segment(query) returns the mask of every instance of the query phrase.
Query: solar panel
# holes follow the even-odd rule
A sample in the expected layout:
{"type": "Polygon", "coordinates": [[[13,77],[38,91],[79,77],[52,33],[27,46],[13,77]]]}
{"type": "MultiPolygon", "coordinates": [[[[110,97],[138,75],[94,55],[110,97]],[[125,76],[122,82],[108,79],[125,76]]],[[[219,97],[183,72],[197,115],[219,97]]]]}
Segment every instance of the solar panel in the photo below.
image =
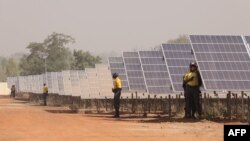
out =
{"type": "Polygon", "coordinates": [[[197,44],[201,43],[202,44],[239,44],[237,43],[242,44],[243,42],[243,41],[241,37],[242,36],[238,36],[234,35],[232,36],[222,35],[189,35],[190,39],[193,44],[197,44]]]}
{"type": "Polygon", "coordinates": [[[85,72],[83,71],[78,71],[79,78],[81,91],[81,98],[88,98],[90,94],[90,85],[89,87],[87,76],[85,72]]]}
{"type": "Polygon", "coordinates": [[[58,83],[57,72],[47,72],[47,76],[46,74],[48,85],[47,83],[49,91],[51,93],[59,93],[58,83]]]}
{"type": "Polygon", "coordinates": [[[190,62],[194,61],[195,59],[193,54],[192,53],[192,49],[190,44],[163,44],[162,47],[163,52],[165,56],[165,60],[168,68],[172,83],[173,90],[176,91],[183,91],[182,85],[184,73],[188,71],[190,62]]]}
{"type": "Polygon", "coordinates": [[[123,52],[123,53],[125,68],[127,75],[129,87],[131,91],[144,92],[148,91],[147,90],[144,78],[144,74],[143,73],[141,64],[138,52],[123,52]]]}
{"type": "Polygon", "coordinates": [[[119,76],[122,81],[122,86],[123,84],[122,92],[129,92],[129,88],[127,76],[125,69],[124,62],[122,57],[111,57],[107,58],[109,59],[109,64],[110,70],[112,74],[116,72],[119,73],[119,76]]]}
{"type": "Polygon", "coordinates": [[[64,95],[64,89],[63,76],[62,72],[58,72],[57,76],[58,80],[58,85],[59,95],[64,95]]]}
{"type": "Polygon", "coordinates": [[[111,82],[113,82],[112,78],[110,74],[111,74],[111,72],[108,65],[102,64],[96,64],[95,67],[98,75],[98,79],[100,90],[100,96],[104,98],[105,97],[113,97],[114,94],[113,94],[111,90],[113,87],[113,83],[111,82]]]}
{"type": "Polygon", "coordinates": [[[71,82],[70,71],[62,71],[62,75],[63,85],[63,94],[66,95],[72,95],[72,89],[71,85],[72,87],[71,82]]]}
{"type": "Polygon", "coordinates": [[[72,92],[72,96],[81,96],[81,94],[80,81],[78,71],[74,70],[71,70],[70,72],[71,84],[72,92]]]}
{"type": "Polygon", "coordinates": [[[166,65],[162,51],[139,51],[139,55],[141,60],[143,71],[145,78],[147,89],[149,94],[163,94],[172,92],[171,84],[170,82],[168,70],[166,65]]]}
{"type": "Polygon", "coordinates": [[[89,97],[90,98],[96,98],[100,97],[100,89],[98,80],[98,76],[95,68],[86,68],[85,71],[87,78],[90,90],[89,97]]]}
{"type": "Polygon", "coordinates": [[[250,58],[245,45],[241,36],[230,36],[196,35],[190,35],[190,40],[192,44],[192,48],[197,61],[197,63],[201,72],[201,76],[202,76],[205,88],[209,90],[249,90],[250,86],[250,58]]]}

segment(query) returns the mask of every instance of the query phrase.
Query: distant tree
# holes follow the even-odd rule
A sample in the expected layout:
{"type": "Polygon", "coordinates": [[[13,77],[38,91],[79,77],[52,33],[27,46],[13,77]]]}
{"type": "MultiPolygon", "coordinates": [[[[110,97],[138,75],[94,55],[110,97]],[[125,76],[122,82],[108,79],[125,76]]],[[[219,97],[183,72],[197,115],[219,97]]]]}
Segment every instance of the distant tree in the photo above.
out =
{"type": "Polygon", "coordinates": [[[26,75],[39,74],[44,73],[44,66],[45,62],[44,61],[43,54],[47,54],[47,59],[46,57],[47,65],[47,71],[49,72],[56,71],[60,71],[70,69],[73,62],[73,56],[69,49],[65,47],[67,46],[66,45],[70,43],[74,43],[75,41],[73,38],[68,35],[66,35],[59,33],[53,33],[46,38],[43,43],[30,43],[27,48],[28,49],[30,50],[30,54],[23,57],[20,62],[21,75],[26,75]]]}
{"type": "Polygon", "coordinates": [[[40,74],[44,72],[44,62],[42,58],[41,56],[40,58],[40,53],[42,52],[46,52],[46,50],[42,43],[30,43],[27,48],[28,49],[30,50],[30,54],[28,55],[24,55],[23,58],[21,58],[19,66],[20,66],[20,73],[21,75],[25,75],[40,74]]]}
{"type": "Polygon", "coordinates": [[[19,74],[19,70],[18,65],[14,59],[15,58],[9,58],[7,62],[6,69],[6,73],[7,77],[18,76],[19,74]]]}
{"type": "Polygon", "coordinates": [[[47,62],[48,66],[48,71],[53,72],[58,71],[67,70],[71,69],[71,66],[74,60],[72,53],[69,48],[68,48],[65,46],[71,43],[75,43],[75,39],[68,35],[66,35],[59,33],[54,33],[50,35],[49,35],[47,39],[45,39],[44,43],[43,43],[46,48],[46,50],[48,54],[47,62]]]}
{"type": "Polygon", "coordinates": [[[6,71],[7,59],[3,57],[0,57],[0,82],[5,82],[6,80],[7,74],[6,76],[6,71]]]}
{"type": "Polygon", "coordinates": [[[175,39],[171,39],[166,42],[168,43],[190,43],[190,42],[187,35],[180,35],[179,37],[175,39]]]}
{"type": "Polygon", "coordinates": [[[101,58],[98,56],[94,56],[89,53],[90,52],[85,52],[81,50],[75,50],[74,49],[73,54],[67,46],[68,44],[73,43],[75,42],[74,38],[68,35],[66,35],[59,33],[54,33],[50,35],[41,43],[30,43],[27,48],[30,52],[30,54],[26,55],[23,56],[20,61],[20,74],[23,75],[29,75],[40,74],[44,73],[45,69],[45,58],[42,58],[46,55],[47,71],[50,72],[59,72],[63,70],[76,69],[81,70],[79,69],[84,69],[87,67],[93,67],[97,63],[101,63],[101,58]]]}
{"type": "Polygon", "coordinates": [[[95,65],[96,64],[101,63],[101,59],[102,60],[99,56],[95,56],[97,57],[91,55],[89,52],[85,52],[81,50],[74,50],[73,53],[74,59],[74,63],[72,64],[72,68],[74,69],[81,70],[85,69],[87,67],[94,67],[95,65]]]}
{"type": "Polygon", "coordinates": [[[1,82],[5,82],[8,76],[9,77],[14,76],[18,76],[19,74],[19,70],[18,65],[14,59],[15,58],[11,58],[7,59],[9,58],[0,57],[0,80],[1,82]]]}

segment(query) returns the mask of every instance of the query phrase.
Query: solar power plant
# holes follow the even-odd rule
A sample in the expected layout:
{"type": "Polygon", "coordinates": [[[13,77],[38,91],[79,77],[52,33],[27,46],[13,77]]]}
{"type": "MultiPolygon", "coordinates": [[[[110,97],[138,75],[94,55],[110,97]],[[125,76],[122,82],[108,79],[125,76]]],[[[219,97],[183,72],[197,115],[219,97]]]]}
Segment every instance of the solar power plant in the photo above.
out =
{"type": "Polygon", "coordinates": [[[208,90],[230,90],[234,91],[249,90],[250,84],[250,58],[245,45],[241,36],[221,36],[211,35],[213,36],[207,35],[190,35],[190,40],[192,44],[192,48],[198,64],[204,84],[204,87],[208,90]]]}
{"type": "Polygon", "coordinates": [[[129,90],[129,88],[127,76],[125,69],[124,61],[122,57],[109,57],[108,60],[109,62],[110,70],[112,74],[116,72],[119,73],[119,76],[122,81],[122,91],[124,92],[128,92],[129,90]]]}
{"type": "MultiPolygon", "coordinates": [[[[169,80],[169,75],[168,71],[164,58],[162,51],[139,51],[139,54],[142,65],[142,67],[146,83],[147,88],[147,92],[151,94],[163,94],[172,92],[170,78],[169,80]]],[[[139,68],[138,68],[139,70],[141,69],[139,68]]]]}
{"type": "Polygon", "coordinates": [[[124,60],[125,68],[126,71],[129,84],[130,91],[145,92],[147,92],[146,83],[145,85],[144,75],[143,73],[141,64],[138,52],[123,52],[123,56],[124,60]]]}
{"type": "Polygon", "coordinates": [[[183,81],[183,77],[184,73],[188,71],[190,62],[196,61],[195,60],[194,56],[192,53],[192,49],[191,44],[163,44],[162,47],[163,52],[165,57],[165,59],[168,69],[172,83],[173,92],[174,91],[183,91],[182,85],[183,81]]]}

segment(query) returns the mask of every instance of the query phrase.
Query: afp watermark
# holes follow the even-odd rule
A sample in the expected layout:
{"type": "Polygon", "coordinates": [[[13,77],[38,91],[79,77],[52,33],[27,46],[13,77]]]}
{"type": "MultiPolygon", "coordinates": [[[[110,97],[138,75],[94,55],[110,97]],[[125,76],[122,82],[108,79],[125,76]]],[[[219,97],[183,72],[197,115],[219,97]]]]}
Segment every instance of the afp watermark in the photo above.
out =
{"type": "Polygon", "coordinates": [[[224,125],[224,141],[249,141],[250,139],[250,125],[224,125]]]}

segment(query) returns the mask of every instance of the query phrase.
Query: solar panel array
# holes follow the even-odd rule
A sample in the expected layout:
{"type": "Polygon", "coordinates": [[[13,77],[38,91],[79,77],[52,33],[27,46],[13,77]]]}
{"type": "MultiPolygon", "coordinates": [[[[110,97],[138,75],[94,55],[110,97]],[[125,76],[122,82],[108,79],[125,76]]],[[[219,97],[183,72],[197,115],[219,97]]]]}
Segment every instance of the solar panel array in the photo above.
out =
{"type": "Polygon", "coordinates": [[[69,95],[80,96],[83,98],[99,98],[107,96],[112,97],[113,95],[111,91],[112,85],[112,81],[111,74],[115,72],[119,73],[123,86],[123,93],[134,92],[147,92],[151,94],[166,94],[183,91],[182,85],[183,75],[189,68],[189,64],[194,61],[197,62],[203,81],[205,90],[220,90],[243,91],[250,90],[250,36],[235,36],[213,35],[189,35],[190,43],[184,44],[163,44],[161,49],[153,51],[123,52],[123,57],[109,57],[109,66],[105,65],[96,65],[95,68],[87,68],[83,71],[66,71],[49,73],[41,75],[37,75],[13,77],[8,78],[8,86],[15,84],[18,90],[26,92],[42,93],[41,85],[44,83],[48,84],[50,92],[54,93],[58,93],[62,95],[69,95]]]}
{"type": "Polygon", "coordinates": [[[129,87],[130,91],[146,92],[147,90],[144,77],[145,78],[143,73],[141,64],[138,52],[123,52],[123,56],[124,60],[125,68],[128,80],[129,87]]]}
{"type": "Polygon", "coordinates": [[[163,44],[162,47],[163,52],[165,56],[165,60],[168,67],[169,73],[171,78],[173,90],[176,91],[183,91],[182,84],[183,77],[184,73],[188,71],[189,70],[189,66],[188,65],[195,60],[194,56],[192,53],[192,49],[190,44],[163,44]]]}
{"type": "Polygon", "coordinates": [[[168,71],[164,58],[162,51],[139,51],[139,55],[141,62],[142,69],[144,74],[144,76],[146,83],[147,92],[153,94],[160,94],[172,92],[171,84],[168,71]]]}
{"type": "Polygon", "coordinates": [[[241,36],[224,36],[194,35],[190,35],[190,40],[192,44],[192,48],[203,79],[204,85],[207,90],[244,90],[249,89],[250,83],[250,58],[245,45],[241,36]]]}

